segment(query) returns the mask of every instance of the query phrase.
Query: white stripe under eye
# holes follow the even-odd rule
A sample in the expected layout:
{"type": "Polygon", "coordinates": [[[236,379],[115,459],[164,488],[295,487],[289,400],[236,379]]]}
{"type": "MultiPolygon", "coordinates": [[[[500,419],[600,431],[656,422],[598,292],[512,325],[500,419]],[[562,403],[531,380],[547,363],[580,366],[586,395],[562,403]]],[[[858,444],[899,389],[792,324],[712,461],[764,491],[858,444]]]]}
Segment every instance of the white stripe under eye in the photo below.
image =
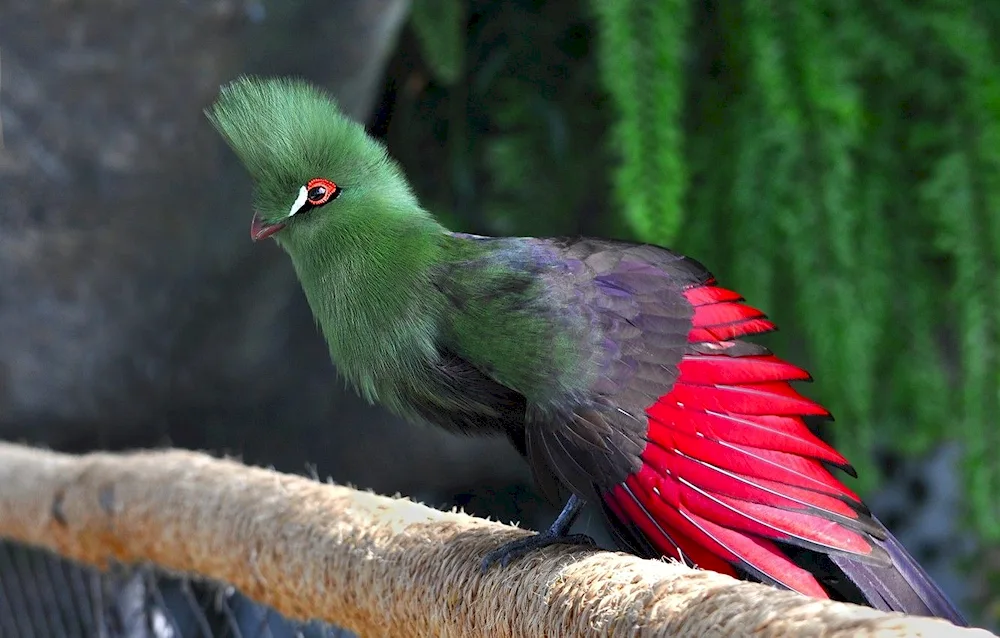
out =
{"type": "Polygon", "coordinates": [[[297,198],[293,204],[287,216],[290,217],[296,214],[302,207],[306,203],[307,199],[307,191],[306,186],[302,186],[300,190],[297,198]]]}

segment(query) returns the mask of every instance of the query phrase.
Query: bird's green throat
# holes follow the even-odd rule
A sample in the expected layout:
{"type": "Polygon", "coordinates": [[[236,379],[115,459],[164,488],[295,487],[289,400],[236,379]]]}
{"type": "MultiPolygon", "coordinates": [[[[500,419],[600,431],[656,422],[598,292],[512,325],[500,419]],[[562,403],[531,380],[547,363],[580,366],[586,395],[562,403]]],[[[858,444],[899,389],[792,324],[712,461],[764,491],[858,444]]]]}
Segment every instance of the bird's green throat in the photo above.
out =
{"type": "Polygon", "coordinates": [[[340,370],[368,400],[392,402],[386,387],[387,380],[416,376],[424,362],[436,356],[434,337],[437,332],[439,297],[431,282],[432,268],[439,260],[445,230],[423,212],[412,210],[392,218],[394,223],[386,223],[384,211],[374,211],[370,222],[357,227],[357,233],[347,237],[317,232],[303,239],[286,232],[276,234],[276,240],[289,254],[310,306],[329,346],[331,357],[340,370]]]}

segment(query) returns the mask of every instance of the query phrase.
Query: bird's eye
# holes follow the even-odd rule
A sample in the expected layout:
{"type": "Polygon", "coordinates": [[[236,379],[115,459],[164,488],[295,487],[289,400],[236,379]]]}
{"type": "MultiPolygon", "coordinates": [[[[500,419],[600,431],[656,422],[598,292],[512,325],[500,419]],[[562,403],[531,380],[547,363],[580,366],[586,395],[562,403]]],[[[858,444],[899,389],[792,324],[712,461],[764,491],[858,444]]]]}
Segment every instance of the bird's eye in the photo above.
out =
{"type": "Polygon", "coordinates": [[[312,209],[320,207],[337,198],[341,193],[341,189],[333,182],[324,178],[316,178],[311,180],[306,184],[300,187],[298,195],[286,216],[291,217],[297,214],[307,212],[312,209]]]}
{"type": "Polygon", "coordinates": [[[308,182],[306,186],[307,191],[306,196],[308,203],[315,207],[321,206],[336,198],[340,193],[340,189],[332,181],[322,178],[316,178],[308,182]]]}
{"type": "Polygon", "coordinates": [[[307,197],[310,202],[318,203],[322,201],[325,197],[327,193],[327,190],[325,186],[315,186],[308,190],[307,197]]]}

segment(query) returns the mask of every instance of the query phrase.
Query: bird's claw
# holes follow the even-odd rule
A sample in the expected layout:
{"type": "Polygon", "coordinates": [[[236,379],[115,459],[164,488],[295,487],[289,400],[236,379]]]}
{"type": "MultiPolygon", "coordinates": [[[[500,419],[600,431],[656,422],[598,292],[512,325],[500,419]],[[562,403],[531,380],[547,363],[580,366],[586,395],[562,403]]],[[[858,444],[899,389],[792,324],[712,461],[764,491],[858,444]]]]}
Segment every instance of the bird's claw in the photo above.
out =
{"type": "Polygon", "coordinates": [[[499,563],[502,568],[507,567],[512,561],[538,549],[557,544],[582,545],[596,547],[596,542],[590,537],[584,534],[560,535],[548,534],[544,532],[506,543],[485,555],[481,563],[481,572],[486,573],[493,564],[499,563]]]}

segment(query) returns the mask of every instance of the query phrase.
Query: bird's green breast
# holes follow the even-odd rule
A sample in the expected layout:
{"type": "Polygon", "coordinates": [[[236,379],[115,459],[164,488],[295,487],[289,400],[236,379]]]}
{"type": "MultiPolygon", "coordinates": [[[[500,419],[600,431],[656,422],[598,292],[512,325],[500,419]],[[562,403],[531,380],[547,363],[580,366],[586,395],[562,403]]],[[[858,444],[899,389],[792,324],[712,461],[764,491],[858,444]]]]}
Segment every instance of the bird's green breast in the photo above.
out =
{"type": "Polygon", "coordinates": [[[341,374],[353,384],[366,399],[383,403],[400,412],[399,384],[415,381],[426,371],[427,363],[437,356],[436,340],[441,295],[435,291],[431,281],[434,266],[440,254],[436,236],[442,232],[438,225],[415,218],[399,229],[359,228],[349,237],[314,238],[306,246],[286,245],[309,304],[328,344],[331,357],[341,374]]]}

